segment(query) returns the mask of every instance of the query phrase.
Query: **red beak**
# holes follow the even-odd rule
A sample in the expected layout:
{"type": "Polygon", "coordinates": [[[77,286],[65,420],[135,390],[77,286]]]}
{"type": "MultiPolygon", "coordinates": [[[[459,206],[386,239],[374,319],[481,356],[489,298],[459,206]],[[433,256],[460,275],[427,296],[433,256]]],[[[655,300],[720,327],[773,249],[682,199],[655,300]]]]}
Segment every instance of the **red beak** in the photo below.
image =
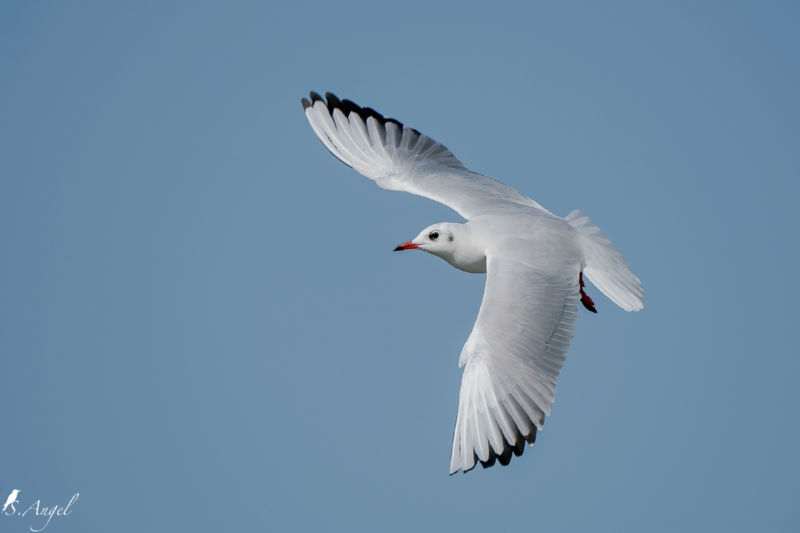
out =
{"type": "Polygon", "coordinates": [[[396,247],[395,247],[393,251],[399,251],[418,248],[418,244],[414,244],[410,241],[405,241],[407,242],[402,243],[396,247]]]}

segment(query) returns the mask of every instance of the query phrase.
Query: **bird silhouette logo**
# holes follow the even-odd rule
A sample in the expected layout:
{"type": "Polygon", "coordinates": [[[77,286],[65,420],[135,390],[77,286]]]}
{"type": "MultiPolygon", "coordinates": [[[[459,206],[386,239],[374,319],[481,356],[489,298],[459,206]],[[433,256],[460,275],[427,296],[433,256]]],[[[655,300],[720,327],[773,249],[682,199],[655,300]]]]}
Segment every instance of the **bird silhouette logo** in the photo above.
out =
{"type": "Polygon", "coordinates": [[[18,494],[21,492],[19,489],[14,489],[9,495],[3,507],[1,512],[5,512],[9,506],[19,502],[17,499],[18,494]]]}

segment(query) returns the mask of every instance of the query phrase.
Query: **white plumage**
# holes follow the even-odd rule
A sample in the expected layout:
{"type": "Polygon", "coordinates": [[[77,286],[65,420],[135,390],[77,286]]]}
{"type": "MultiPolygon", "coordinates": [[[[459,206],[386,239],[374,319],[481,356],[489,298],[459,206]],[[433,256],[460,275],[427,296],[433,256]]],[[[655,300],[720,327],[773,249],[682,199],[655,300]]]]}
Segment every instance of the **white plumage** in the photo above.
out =
{"type": "Polygon", "coordinates": [[[409,192],[441,202],[468,220],[466,224],[440,223],[428,227],[414,239],[398,246],[397,250],[417,248],[443,258],[457,268],[470,272],[487,272],[485,292],[476,323],[461,352],[459,365],[464,367],[450,466],[451,473],[471,470],[479,460],[483,466],[508,463],[513,455],[522,455],[525,442],[532,444],[553,402],[557,382],[574,332],[578,301],[594,311],[593,303],[582,290],[582,272],[617,305],[630,312],[643,307],[643,287],[613,244],[591,220],[576,210],[562,219],[505,184],[466,169],[446,147],[395,120],[327,93],[326,100],[314,92],[301,102],[314,132],[336,157],[385,189],[409,192]]]}

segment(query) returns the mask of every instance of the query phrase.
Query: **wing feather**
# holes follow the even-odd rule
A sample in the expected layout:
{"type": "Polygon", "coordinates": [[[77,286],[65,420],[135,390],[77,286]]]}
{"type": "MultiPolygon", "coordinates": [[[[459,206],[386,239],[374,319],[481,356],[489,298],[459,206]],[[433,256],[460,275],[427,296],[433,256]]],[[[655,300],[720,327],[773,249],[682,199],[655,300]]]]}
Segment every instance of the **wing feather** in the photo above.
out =
{"type": "Polygon", "coordinates": [[[331,93],[326,93],[326,100],[312,91],[310,99],[302,98],[303,108],[313,130],[328,150],[342,162],[378,184],[381,188],[408,192],[441,202],[468,219],[499,208],[533,208],[545,211],[539,204],[500,182],[468,170],[445,146],[394,119],[386,118],[370,108],[363,108],[348,100],[341,100],[331,93]]]}
{"type": "Polygon", "coordinates": [[[578,279],[578,265],[564,265],[560,268],[537,266],[535,257],[516,257],[512,254],[494,255],[487,255],[487,281],[483,300],[476,323],[462,351],[460,363],[464,368],[451,460],[451,472],[471,470],[479,461],[484,467],[491,466],[497,457],[503,465],[510,461],[511,455],[521,455],[525,442],[533,444],[537,431],[541,429],[554,399],[556,382],[565,361],[568,347],[574,333],[579,292],[578,279]]]}

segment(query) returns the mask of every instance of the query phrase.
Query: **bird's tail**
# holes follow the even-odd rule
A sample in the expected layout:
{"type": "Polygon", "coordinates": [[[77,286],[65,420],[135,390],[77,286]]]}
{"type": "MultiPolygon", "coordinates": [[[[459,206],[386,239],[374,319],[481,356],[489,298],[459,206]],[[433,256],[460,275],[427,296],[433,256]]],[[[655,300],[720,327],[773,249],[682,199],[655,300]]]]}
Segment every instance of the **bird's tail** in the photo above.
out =
{"type": "Polygon", "coordinates": [[[578,210],[574,210],[564,218],[569,223],[578,231],[585,260],[584,273],[593,284],[615,303],[626,311],[637,311],[643,308],[643,299],[644,293],[641,281],[631,270],[622,255],[608,238],[593,221],[578,210]]]}

